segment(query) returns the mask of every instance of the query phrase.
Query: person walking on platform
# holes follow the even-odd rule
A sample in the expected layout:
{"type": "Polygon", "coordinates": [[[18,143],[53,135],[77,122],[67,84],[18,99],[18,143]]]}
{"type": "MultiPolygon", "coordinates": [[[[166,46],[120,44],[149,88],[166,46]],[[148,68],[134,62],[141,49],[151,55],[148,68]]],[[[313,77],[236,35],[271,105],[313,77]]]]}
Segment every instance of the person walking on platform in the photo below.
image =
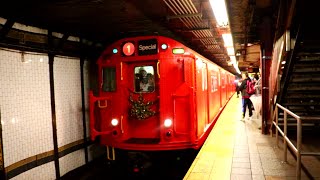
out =
{"type": "Polygon", "coordinates": [[[239,98],[240,90],[239,92],[239,87],[241,83],[240,80],[236,80],[235,83],[236,92],[237,94],[237,98],[239,98]]]}
{"type": "Polygon", "coordinates": [[[242,107],[242,120],[246,119],[245,118],[246,112],[247,107],[249,111],[249,120],[251,120],[252,114],[252,103],[250,99],[250,94],[248,94],[246,90],[248,81],[251,82],[251,78],[250,80],[249,76],[247,72],[242,74],[242,79],[243,79],[241,84],[239,88],[240,91],[242,96],[242,102],[243,100],[242,107]]]}

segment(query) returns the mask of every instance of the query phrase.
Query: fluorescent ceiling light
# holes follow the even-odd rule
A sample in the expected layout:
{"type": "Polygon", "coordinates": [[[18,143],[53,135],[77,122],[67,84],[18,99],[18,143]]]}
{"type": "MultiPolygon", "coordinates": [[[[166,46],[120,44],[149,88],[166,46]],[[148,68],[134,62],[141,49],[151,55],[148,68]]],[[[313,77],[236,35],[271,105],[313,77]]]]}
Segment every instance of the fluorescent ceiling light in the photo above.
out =
{"type": "Polygon", "coordinates": [[[230,56],[230,59],[233,66],[239,75],[240,73],[241,75],[241,72],[238,66],[238,61],[236,61],[236,57],[234,56],[230,56]]]}
{"type": "Polygon", "coordinates": [[[229,25],[228,18],[228,16],[226,8],[225,0],[211,0],[209,1],[213,11],[215,18],[217,22],[218,26],[220,26],[224,27],[229,25]]]}
{"type": "Polygon", "coordinates": [[[241,74],[241,72],[239,68],[237,63],[232,65],[234,66],[234,67],[238,74],[241,74]]]}
{"type": "Polygon", "coordinates": [[[228,47],[226,48],[227,50],[227,54],[230,56],[234,56],[235,52],[234,53],[234,48],[232,47],[228,47]]]}
{"type": "Polygon", "coordinates": [[[230,59],[233,65],[234,64],[236,63],[236,57],[234,56],[230,56],[230,59]]]}
{"type": "Polygon", "coordinates": [[[224,41],[224,46],[227,47],[232,47],[233,45],[233,41],[232,36],[229,32],[228,34],[222,34],[222,37],[224,41]]]}

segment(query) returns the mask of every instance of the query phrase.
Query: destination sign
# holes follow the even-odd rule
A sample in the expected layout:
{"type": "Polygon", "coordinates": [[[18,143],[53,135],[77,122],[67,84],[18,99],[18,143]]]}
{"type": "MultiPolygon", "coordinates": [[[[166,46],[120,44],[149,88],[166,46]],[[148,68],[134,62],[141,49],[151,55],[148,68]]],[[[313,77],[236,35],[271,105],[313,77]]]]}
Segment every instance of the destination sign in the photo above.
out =
{"type": "Polygon", "coordinates": [[[158,46],[157,39],[150,39],[148,40],[144,40],[138,41],[138,55],[148,55],[157,54],[158,52],[158,46]]]}

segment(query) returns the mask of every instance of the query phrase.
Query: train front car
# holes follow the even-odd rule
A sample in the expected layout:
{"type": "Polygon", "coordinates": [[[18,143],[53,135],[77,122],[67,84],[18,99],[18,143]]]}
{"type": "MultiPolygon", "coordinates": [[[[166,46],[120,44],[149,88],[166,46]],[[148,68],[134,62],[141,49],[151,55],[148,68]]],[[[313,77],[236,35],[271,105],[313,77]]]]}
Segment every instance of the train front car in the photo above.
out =
{"type": "Polygon", "coordinates": [[[194,68],[194,58],[191,54],[185,53],[186,48],[181,44],[171,39],[159,36],[129,38],[118,41],[107,48],[97,61],[99,69],[98,76],[99,90],[96,96],[90,91],[90,121],[91,137],[93,141],[99,135],[101,144],[121,149],[134,150],[169,150],[193,148],[196,141],[195,136],[195,104],[193,84],[194,80],[193,72],[194,68]]]}
{"type": "Polygon", "coordinates": [[[92,141],[98,136],[100,143],[107,146],[126,150],[149,151],[189,149],[199,149],[202,145],[210,132],[219,114],[233,93],[232,87],[234,76],[220,67],[178,42],[169,38],[160,36],[146,36],[122,39],[114,43],[105,50],[98,60],[98,76],[99,90],[95,95],[90,91],[90,125],[92,141]]]}

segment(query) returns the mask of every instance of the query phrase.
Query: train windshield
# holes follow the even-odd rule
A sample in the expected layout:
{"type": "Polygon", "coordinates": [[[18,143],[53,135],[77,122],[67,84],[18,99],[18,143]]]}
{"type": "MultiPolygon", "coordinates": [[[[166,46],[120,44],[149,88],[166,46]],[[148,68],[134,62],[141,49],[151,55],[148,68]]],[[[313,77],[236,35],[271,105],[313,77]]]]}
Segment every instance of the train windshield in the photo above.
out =
{"type": "Polygon", "coordinates": [[[154,92],[155,88],[154,71],[154,70],[153,66],[136,66],[134,70],[134,74],[135,80],[134,78],[135,84],[135,92],[154,92]]]}
{"type": "Polygon", "coordinates": [[[114,67],[105,67],[107,68],[103,68],[103,81],[102,90],[106,92],[111,92],[116,91],[116,68],[114,67]]]}

